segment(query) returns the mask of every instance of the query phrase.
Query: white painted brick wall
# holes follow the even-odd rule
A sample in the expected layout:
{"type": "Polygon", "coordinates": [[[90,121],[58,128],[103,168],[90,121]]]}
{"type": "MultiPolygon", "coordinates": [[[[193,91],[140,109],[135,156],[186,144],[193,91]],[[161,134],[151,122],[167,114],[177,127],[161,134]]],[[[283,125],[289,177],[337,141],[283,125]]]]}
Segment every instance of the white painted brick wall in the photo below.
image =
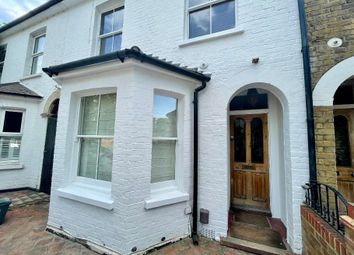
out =
{"type": "MultiPolygon", "coordinates": [[[[207,228],[215,231],[216,236],[226,235],[229,200],[229,184],[228,119],[227,114],[228,102],[239,89],[249,84],[257,83],[279,97],[284,109],[285,149],[286,193],[288,238],[291,246],[298,253],[301,249],[300,206],[303,197],[301,185],[308,180],[308,165],[305,104],[297,5],[295,0],[249,0],[239,1],[237,10],[238,14],[237,24],[244,29],[244,33],[230,36],[183,47],[178,47],[184,40],[185,13],[183,0],[159,1],[148,0],[142,1],[126,0],[123,36],[123,49],[137,44],[143,51],[191,66],[198,66],[202,63],[208,64],[207,72],[212,73],[212,80],[200,97],[200,199],[199,206],[210,210],[210,224],[207,228]],[[256,66],[251,64],[252,57],[260,57],[260,63],[256,66]]],[[[71,231],[106,244],[112,244],[117,250],[128,252],[134,244],[143,249],[158,242],[162,236],[170,237],[187,232],[189,219],[182,213],[187,203],[175,205],[146,212],[143,208],[143,201],[149,188],[149,162],[135,166],[142,171],[139,179],[126,166],[143,157],[148,157],[149,145],[140,148],[133,157],[129,151],[122,150],[134,139],[145,143],[144,137],[136,137],[135,132],[120,137],[118,132],[119,141],[115,145],[116,150],[121,150],[122,161],[115,159],[114,164],[118,169],[127,169],[118,175],[112,174],[116,181],[113,185],[112,195],[116,202],[114,216],[110,217],[106,211],[53,196],[48,224],[67,226],[71,231]],[[132,188],[132,192],[121,193],[126,188],[132,188]],[[133,188],[136,186],[142,187],[138,191],[133,188]],[[111,220],[101,221],[107,217],[111,220]]],[[[89,56],[92,51],[92,18],[96,1],[91,0],[83,3],[45,21],[36,27],[47,26],[48,37],[45,52],[44,65],[53,65],[89,56]]],[[[4,72],[4,81],[19,80],[24,75],[19,71],[25,67],[25,57],[29,33],[36,29],[32,27],[1,41],[8,44],[8,52],[4,72]]],[[[59,121],[55,162],[55,175],[53,189],[59,187],[63,180],[65,154],[69,153],[64,146],[68,121],[67,116],[61,116],[59,121]]],[[[23,82],[46,97],[53,91],[55,83],[44,76],[23,82]]],[[[121,121],[121,128],[128,128],[137,125],[143,126],[141,132],[148,133],[151,127],[145,123],[151,116],[141,119],[131,119],[128,115],[117,116],[121,121]]],[[[133,88],[123,87],[121,92],[128,96],[117,101],[129,109],[136,107],[137,93],[133,88]]],[[[61,100],[60,113],[69,113],[68,94],[63,93],[61,100]]],[[[186,172],[185,183],[191,191],[191,158],[185,165],[186,172]]],[[[188,159],[192,141],[186,139],[186,145],[190,149],[183,151],[188,159]]]]}

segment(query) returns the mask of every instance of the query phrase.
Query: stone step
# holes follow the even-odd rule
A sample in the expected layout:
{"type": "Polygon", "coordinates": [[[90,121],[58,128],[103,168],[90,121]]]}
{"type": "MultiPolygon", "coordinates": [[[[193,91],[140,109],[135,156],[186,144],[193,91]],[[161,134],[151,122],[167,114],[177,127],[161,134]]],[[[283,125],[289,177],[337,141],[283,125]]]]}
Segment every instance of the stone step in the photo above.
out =
{"type": "Polygon", "coordinates": [[[276,248],[244,240],[236,238],[230,237],[222,237],[220,241],[221,245],[236,249],[242,250],[248,252],[260,255],[290,255],[291,253],[286,250],[276,248]]]}
{"type": "Polygon", "coordinates": [[[240,222],[234,222],[230,225],[229,232],[229,236],[235,238],[240,239],[276,248],[286,250],[286,246],[283,241],[281,235],[277,231],[273,230],[268,227],[267,228],[246,223],[240,222]]]}

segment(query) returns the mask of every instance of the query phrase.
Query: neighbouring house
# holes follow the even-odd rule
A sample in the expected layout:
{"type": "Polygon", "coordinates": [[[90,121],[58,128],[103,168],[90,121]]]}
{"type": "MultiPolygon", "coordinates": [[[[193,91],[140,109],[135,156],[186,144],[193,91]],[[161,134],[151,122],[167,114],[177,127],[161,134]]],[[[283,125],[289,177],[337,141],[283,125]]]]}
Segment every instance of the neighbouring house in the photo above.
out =
{"type": "Polygon", "coordinates": [[[289,0],[261,1],[215,0],[158,1],[110,0],[51,0],[28,14],[0,28],[1,68],[0,102],[2,130],[1,134],[0,189],[30,187],[51,193],[48,229],[86,242],[103,251],[124,254],[142,251],[192,234],[195,243],[199,234],[219,241],[245,225],[230,225],[234,213],[251,210],[265,215],[281,229],[283,239],[295,253],[300,253],[302,248],[300,207],[304,198],[303,184],[309,181],[309,163],[306,101],[298,2],[289,0]]]}
{"type": "Polygon", "coordinates": [[[303,2],[304,15],[307,21],[307,36],[309,59],[308,82],[313,91],[314,132],[316,153],[317,183],[309,186],[307,198],[307,205],[313,209],[302,207],[302,213],[304,254],[354,254],[353,234],[354,230],[354,207],[350,202],[354,203],[354,169],[353,165],[354,159],[354,1],[330,1],[320,0],[316,1],[304,0],[303,2]]]}

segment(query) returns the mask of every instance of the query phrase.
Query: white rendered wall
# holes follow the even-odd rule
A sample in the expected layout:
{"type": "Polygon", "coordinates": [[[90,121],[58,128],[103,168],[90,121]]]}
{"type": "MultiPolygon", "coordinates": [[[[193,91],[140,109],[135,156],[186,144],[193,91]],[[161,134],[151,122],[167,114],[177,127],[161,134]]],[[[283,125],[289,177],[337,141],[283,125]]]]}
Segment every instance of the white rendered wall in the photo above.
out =
{"type": "MultiPolygon", "coordinates": [[[[237,5],[237,25],[245,31],[240,34],[235,34],[186,46],[180,46],[185,40],[185,2],[178,0],[157,2],[152,0],[139,1],[126,0],[122,48],[128,48],[136,44],[144,51],[193,67],[198,67],[202,62],[208,65],[206,72],[213,74],[207,89],[200,93],[200,181],[199,190],[200,198],[199,207],[210,209],[210,224],[206,226],[216,238],[227,234],[229,199],[228,102],[237,91],[250,84],[260,84],[277,96],[282,98],[281,103],[287,103],[283,106],[285,162],[284,168],[287,172],[285,185],[287,215],[281,218],[287,218],[288,240],[295,252],[301,252],[301,236],[300,207],[303,197],[301,185],[308,180],[308,164],[305,103],[301,54],[300,33],[296,1],[282,0],[239,1],[237,5]],[[260,57],[260,63],[256,65],[251,64],[252,57],[260,57]]],[[[5,65],[3,82],[21,79],[26,64],[24,60],[30,33],[43,26],[47,27],[47,41],[44,60],[45,66],[58,64],[90,56],[94,52],[95,38],[94,29],[95,5],[104,2],[91,0],[84,2],[54,16],[35,27],[29,28],[2,40],[1,43],[8,43],[8,53],[5,65]]],[[[79,222],[101,218],[100,210],[93,209],[79,217],[67,218],[54,209],[57,203],[54,198],[49,222],[64,222],[74,230],[84,232],[86,228],[79,222]]],[[[162,224],[166,219],[170,219],[170,228],[178,230],[185,229],[185,219],[180,205],[165,207],[158,216],[155,224],[162,224]],[[173,219],[172,215],[184,219],[180,221],[173,219]]],[[[153,211],[143,215],[141,224],[135,232],[133,227],[127,237],[146,244],[160,241],[150,236],[152,231],[142,222],[148,222],[154,215],[153,211]]],[[[23,82],[44,96],[44,101],[54,91],[55,82],[43,75],[36,78],[28,79],[23,82]]],[[[60,202],[73,216],[77,211],[89,208],[73,202],[60,202]]],[[[120,214],[121,219],[141,206],[138,202],[120,214]]],[[[64,151],[58,147],[56,154],[56,163],[63,158],[64,151]]],[[[99,228],[94,231],[101,236],[108,233],[99,228]]],[[[43,139],[38,158],[42,155],[45,135],[43,131],[43,139]]],[[[112,195],[119,200],[124,199],[119,192],[112,195]]],[[[136,218],[128,218],[127,222],[135,225],[136,218]]],[[[54,171],[55,175],[61,172],[56,164],[54,171]]],[[[127,125],[136,124],[125,119],[127,125]]],[[[59,141],[66,138],[59,135],[59,141]]],[[[46,130],[44,125],[38,130],[46,130]]],[[[65,94],[61,100],[67,100],[65,94]]],[[[142,196],[139,192],[133,196],[142,196]]],[[[67,107],[66,103],[59,108],[67,107]]]]}
{"type": "Polygon", "coordinates": [[[23,165],[23,169],[14,169],[8,170],[4,169],[0,170],[0,190],[5,189],[10,189],[26,187],[37,187],[37,181],[36,177],[37,171],[33,171],[36,169],[41,168],[42,164],[35,159],[38,153],[34,146],[41,134],[40,130],[36,129],[36,123],[44,121],[40,117],[39,109],[40,99],[26,98],[15,96],[0,95],[0,110],[2,111],[8,109],[19,109],[24,111],[24,115],[22,123],[23,131],[21,142],[19,162],[23,165]]]}

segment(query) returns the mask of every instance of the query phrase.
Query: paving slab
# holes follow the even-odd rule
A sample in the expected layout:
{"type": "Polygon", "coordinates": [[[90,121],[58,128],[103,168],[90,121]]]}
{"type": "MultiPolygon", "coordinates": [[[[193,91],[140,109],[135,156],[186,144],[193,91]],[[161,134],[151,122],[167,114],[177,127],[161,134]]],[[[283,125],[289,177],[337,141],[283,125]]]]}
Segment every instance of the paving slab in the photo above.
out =
{"type": "MultiPolygon", "coordinates": [[[[50,233],[45,230],[47,222],[49,203],[44,199],[34,204],[24,205],[20,207],[15,206],[7,213],[4,224],[0,225],[0,254],[13,255],[93,255],[98,254],[77,243],[50,233]]],[[[174,243],[148,253],[151,255],[247,255],[252,254],[222,246],[217,242],[201,237],[199,246],[193,246],[191,239],[187,238],[178,242],[174,243]]],[[[7,194],[7,196],[13,199],[17,197],[23,197],[29,194],[20,193],[16,194],[7,194]]]]}

